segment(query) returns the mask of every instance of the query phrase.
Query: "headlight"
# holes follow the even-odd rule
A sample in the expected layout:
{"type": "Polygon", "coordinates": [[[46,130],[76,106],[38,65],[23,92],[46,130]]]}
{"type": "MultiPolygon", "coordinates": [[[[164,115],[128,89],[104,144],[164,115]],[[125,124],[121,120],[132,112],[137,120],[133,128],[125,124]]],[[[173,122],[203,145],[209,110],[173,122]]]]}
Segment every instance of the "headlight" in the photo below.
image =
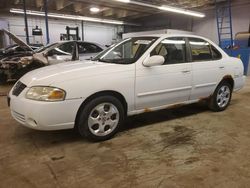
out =
{"type": "Polygon", "coordinates": [[[47,101],[51,102],[56,101],[63,101],[65,99],[66,93],[64,90],[58,88],[52,87],[34,86],[36,87],[32,87],[27,91],[26,96],[27,99],[42,101],[47,101]]]}

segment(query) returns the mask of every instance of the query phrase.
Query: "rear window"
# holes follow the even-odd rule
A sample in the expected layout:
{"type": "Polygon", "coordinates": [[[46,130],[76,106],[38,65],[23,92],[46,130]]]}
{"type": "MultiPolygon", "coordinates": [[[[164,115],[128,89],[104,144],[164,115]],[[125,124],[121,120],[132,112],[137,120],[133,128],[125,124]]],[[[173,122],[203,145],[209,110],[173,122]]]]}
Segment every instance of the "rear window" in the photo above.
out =
{"type": "Polygon", "coordinates": [[[192,60],[195,61],[204,61],[211,60],[213,59],[212,54],[210,48],[210,44],[206,41],[202,39],[194,38],[189,38],[189,42],[191,50],[192,60]]]}
{"type": "Polygon", "coordinates": [[[191,50],[192,60],[195,61],[202,61],[217,60],[222,58],[222,54],[212,45],[208,42],[202,39],[196,38],[189,38],[189,43],[191,50]]]}

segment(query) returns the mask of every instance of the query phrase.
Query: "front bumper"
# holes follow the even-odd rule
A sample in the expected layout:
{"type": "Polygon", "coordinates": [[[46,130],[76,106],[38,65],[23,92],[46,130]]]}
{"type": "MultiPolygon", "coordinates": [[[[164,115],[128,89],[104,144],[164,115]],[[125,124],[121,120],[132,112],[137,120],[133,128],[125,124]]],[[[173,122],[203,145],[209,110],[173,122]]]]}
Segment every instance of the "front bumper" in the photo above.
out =
{"type": "Polygon", "coordinates": [[[25,98],[25,94],[29,88],[27,88],[17,97],[9,93],[10,101],[10,106],[12,117],[17,121],[23,125],[30,128],[40,130],[52,130],[69,129],[74,127],[76,115],[79,108],[83,101],[83,99],[78,99],[68,100],[57,102],[47,102],[30,100],[25,98]]]}

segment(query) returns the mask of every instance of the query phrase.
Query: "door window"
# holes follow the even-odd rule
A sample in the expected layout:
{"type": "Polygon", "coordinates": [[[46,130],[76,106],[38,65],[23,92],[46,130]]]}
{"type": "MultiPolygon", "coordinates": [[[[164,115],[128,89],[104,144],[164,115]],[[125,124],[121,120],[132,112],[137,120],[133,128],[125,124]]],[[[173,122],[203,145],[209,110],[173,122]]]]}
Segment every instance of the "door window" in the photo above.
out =
{"type": "Polygon", "coordinates": [[[87,53],[98,53],[102,51],[103,49],[98,46],[94,44],[88,43],[78,43],[79,51],[80,54],[87,53]]]}
{"type": "Polygon", "coordinates": [[[59,46],[58,49],[65,53],[72,54],[73,52],[74,46],[74,42],[68,42],[66,43],[65,43],[59,46]]]}
{"type": "Polygon", "coordinates": [[[202,39],[196,38],[189,38],[189,42],[191,50],[192,60],[195,61],[205,61],[212,60],[212,54],[210,48],[210,44],[206,41],[202,39]]]}
{"type": "Polygon", "coordinates": [[[210,44],[213,58],[213,60],[218,60],[222,58],[222,56],[220,52],[212,45],[211,46],[210,44]]]}
{"type": "Polygon", "coordinates": [[[193,61],[202,61],[217,60],[222,58],[222,54],[212,45],[208,42],[202,39],[196,38],[189,38],[189,42],[191,50],[192,58],[193,61]]]}
{"type": "Polygon", "coordinates": [[[74,42],[68,42],[64,43],[53,49],[49,52],[49,56],[58,55],[71,55],[73,54],[74,46],[74,42]]]}
{"type": "Polygon", "coordinates": [[[175,37],[171,38],[167,38],[161,41],[151,53],[150,55],[152,56],[155,55],[160,55],[164,57],[165,59],[164,65],[165,64],[173,64],[182,63],[186,62],[186,43],[184,38],[180,37],[175,37]]]}

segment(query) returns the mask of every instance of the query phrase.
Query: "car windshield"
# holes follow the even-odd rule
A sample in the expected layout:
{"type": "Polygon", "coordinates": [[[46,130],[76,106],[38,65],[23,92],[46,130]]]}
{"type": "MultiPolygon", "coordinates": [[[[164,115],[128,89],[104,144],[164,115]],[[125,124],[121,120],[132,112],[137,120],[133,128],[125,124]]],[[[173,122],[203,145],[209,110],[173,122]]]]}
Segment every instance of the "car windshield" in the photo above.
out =
{"type": "Polygon", "coordinates": [[[37,53],[43,52],[45,50],[53,46],[59,44],[57,43],[51,43],[53,44],[49,44],[46,46],[39,48],[36,50],[34,51],[37,53]]]}
{"type": "Polygon", "coordinates": [[[99,54],[94,58],[91,60],[95,61],[99,61],[108,63],[125,64],[130,64],[135,63],[148,48],[156,41],[157,37],[136,37],[132,38],[129,38],[124,40],[117,44],[113,45],[104,51],[99,54]]]}

